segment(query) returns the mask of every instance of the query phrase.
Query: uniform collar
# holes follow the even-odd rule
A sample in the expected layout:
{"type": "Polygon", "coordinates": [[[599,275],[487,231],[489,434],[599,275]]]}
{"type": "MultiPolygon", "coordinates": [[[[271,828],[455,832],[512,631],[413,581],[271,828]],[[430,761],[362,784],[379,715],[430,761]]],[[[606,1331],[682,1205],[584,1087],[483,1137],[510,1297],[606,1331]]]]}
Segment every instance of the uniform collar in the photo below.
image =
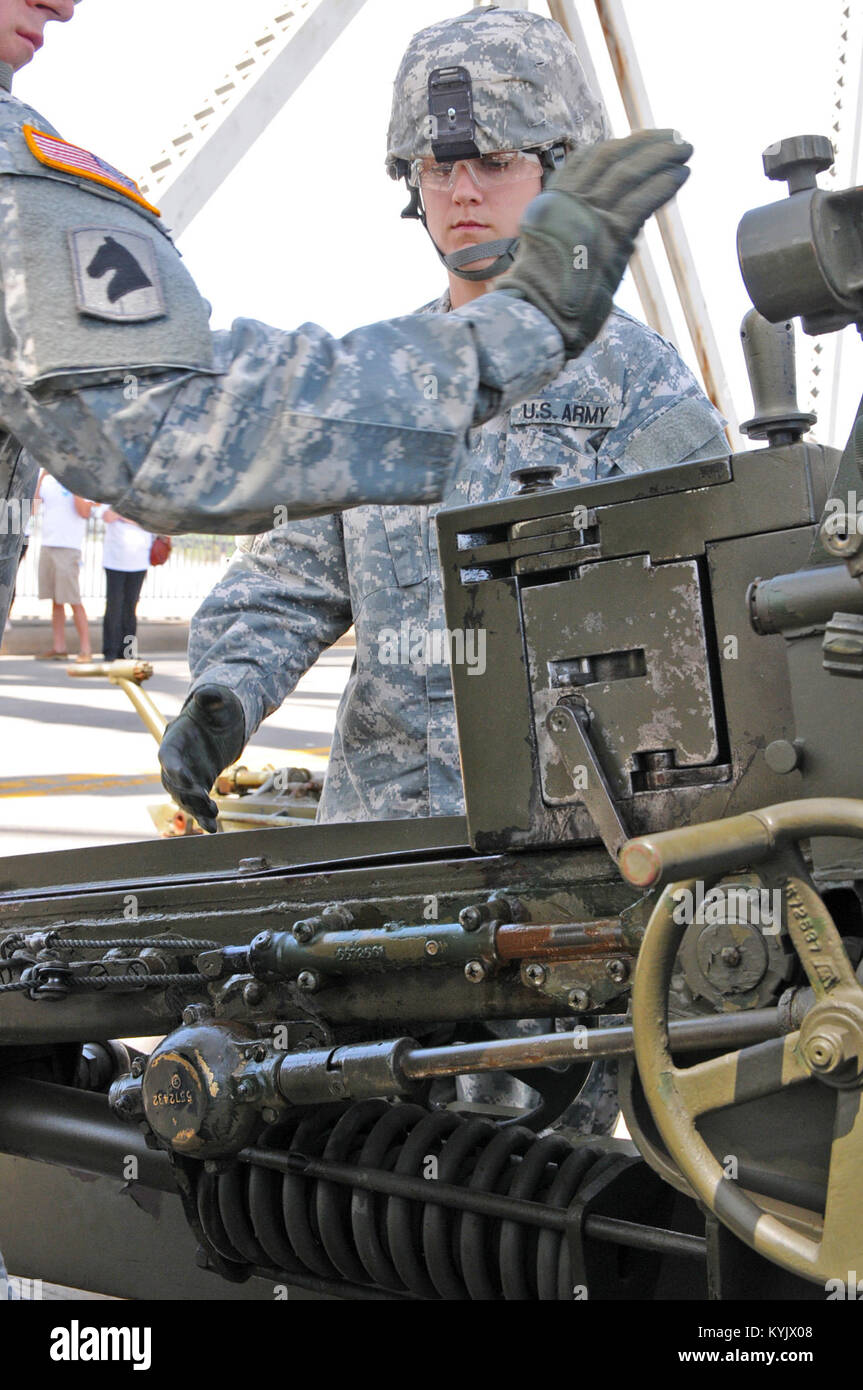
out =
{"type": "Polygon", "coordinates": [[[448,287],[439,298],[429,302],[424,305],[415,312],[422,313],[447,313],[451,311],[450,291],[448,287]]]}

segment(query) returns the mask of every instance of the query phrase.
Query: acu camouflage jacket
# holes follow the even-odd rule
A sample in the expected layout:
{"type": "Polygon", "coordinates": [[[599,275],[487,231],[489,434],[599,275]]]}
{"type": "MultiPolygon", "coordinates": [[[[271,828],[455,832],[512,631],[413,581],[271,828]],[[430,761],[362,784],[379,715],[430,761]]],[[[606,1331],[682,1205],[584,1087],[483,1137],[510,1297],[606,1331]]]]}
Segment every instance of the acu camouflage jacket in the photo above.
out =
{"type": "MultiPolygon", "coordinates": [[[[249,551],[241,550],[193,619],[189,652],[194,687],[213,682],[232,688],[244,707],[248,737],[278,707],[319,655],[354,623],[358,654],[341,701],[318,820],[327,821],[460,814],[463,800],[454,705],[444,636],[446,625],[433,519],[440,506],[366,506],[345,513],[286,524],[255,538],[249,551]]],[[[502,497],[518,490],[511,471],[524,465],[553,463],[561,469],[556,484],[583,482],[727,453],[722,421],[671,344],[627,314],[615,308],[594,343],[537,395],[470,432],[468,459],[441,506],[454,506],[502,497]]],[[[450,308],[447,294],[426,310],[441,313],[450,308]]],[[[464,652],[467,662],[482,660],[480,649],[464,652]]]]}

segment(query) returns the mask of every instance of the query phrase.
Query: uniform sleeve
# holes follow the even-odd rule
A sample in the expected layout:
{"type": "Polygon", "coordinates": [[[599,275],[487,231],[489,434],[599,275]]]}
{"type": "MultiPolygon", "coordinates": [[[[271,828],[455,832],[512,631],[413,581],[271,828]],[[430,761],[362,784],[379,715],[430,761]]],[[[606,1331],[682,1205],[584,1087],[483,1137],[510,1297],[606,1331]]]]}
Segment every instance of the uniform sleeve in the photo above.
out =
{"type": "Polygon", "coordinates": [[[149,378],[126,371],[118,382],[63,390],[42,382],[38,391],[27,390],[16,374],[12,352],[0,342],[0,419],[72,491],[110,504],[152,532],[267,532],[282,508],[294,519],[368,503],[397,505],[438,501],[461,459],[468,428],[555,376],[564,362],[561,337],[537,308],[498,292],[469,312],[407,317],[371,325],[337,340],[313,324],[287,333],[247,319],[213,336],[215,370],[149,378]]]}
{"type": "Polygon", "coordinates": [[[725,420],[707,398],[693,375],[671,344],[654,332],[647,330],[626,342],[624,388],[624,411],[620,426],[606,435],[597,457],[608,466],[617,465],[623,472],[635,472],[729,454],[730,448],[723,428],[725,420]]]}
{"type": "Polygon", "coordinates": [[[462,458],[467,430],[557,375],[563,363],[563,340],[551,322],[533,304],[497,291],[453,313],[406,316],[360,328],[338,340],[311,323],[290,332],[241,318],[227,332],[210,333],[207,306],[154,210],[133,193],[123,175],[104,179],[105,165],[89,152],[68,144],[58,173],[55,132],[34,109],[0,92],[0,427],[6,428],[74,494],[108,503],[152,532],[268,532],[286,507],[291,521],[364,504],[428,504],[443,497],[462,458]]]}
{"type": "Polygon", "coordinates": [[[247,740],[265,718],[276,710],[321,653],[350,628],[352,616],[341,520],[333,515],[280,526],[256,539],[251,549],[238,551],[222,580],[213,588],[191,621],[188,659],[193,677],[191,690],[214,682],[232,689],[244,708],[247,740]]]}

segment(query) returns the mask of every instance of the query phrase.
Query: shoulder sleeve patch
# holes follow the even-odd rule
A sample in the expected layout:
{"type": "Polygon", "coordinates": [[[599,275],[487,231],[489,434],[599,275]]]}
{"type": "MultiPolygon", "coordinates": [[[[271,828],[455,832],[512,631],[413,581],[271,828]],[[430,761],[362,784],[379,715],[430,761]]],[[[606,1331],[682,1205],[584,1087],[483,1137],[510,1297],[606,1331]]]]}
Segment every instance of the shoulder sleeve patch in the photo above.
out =
{"type": "Polygon", "coordinates": [[[38,129],[26,123],[22,129],[28,147],[36,159],[45,166],[97,182],[122,194],[157,216],[161,216],[159,210],[145,199],[133,180],[91,152],[38,129]]]}
{"type": "Polygon", "coordinates": [[[161,317],[166,313],[152,238],[129,230],[112,227],[83,227],[69,230],[67,234],[71,251],[77,306],[80,312],[93,317],[122,322],[140,322],[161,317]]]}

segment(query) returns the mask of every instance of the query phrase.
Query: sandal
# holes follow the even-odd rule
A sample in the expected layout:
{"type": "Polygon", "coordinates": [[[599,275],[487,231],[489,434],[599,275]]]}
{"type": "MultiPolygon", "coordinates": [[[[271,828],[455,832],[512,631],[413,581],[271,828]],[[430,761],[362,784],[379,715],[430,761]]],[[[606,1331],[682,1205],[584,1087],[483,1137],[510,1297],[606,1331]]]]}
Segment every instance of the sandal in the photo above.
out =
{"type": "Polygon", "coordinates": [[[68,660],[68,652],[49,651],[35,654],[35,659],[43,661],[57,661],[68,660]]]}

